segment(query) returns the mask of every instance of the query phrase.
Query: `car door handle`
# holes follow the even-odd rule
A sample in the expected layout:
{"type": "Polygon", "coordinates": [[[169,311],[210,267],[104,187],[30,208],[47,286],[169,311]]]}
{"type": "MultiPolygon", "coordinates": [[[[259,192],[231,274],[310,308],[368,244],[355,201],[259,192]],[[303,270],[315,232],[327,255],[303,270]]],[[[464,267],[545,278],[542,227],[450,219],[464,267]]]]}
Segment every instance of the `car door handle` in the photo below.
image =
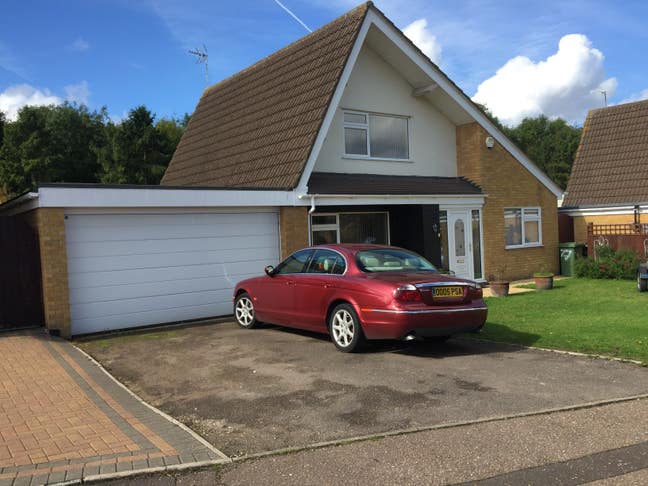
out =
{"type": "Polygon", "coordinates": [[[336,285],[327,283],[325,283],[321,285],[325,288],[336,288],[336,285]]]}
{"type": "Polygon", "coordinates": [[[286,281],[286,285],[289,286],[294,286],[295,284],[295,282],[293,281],[286,281]]]}

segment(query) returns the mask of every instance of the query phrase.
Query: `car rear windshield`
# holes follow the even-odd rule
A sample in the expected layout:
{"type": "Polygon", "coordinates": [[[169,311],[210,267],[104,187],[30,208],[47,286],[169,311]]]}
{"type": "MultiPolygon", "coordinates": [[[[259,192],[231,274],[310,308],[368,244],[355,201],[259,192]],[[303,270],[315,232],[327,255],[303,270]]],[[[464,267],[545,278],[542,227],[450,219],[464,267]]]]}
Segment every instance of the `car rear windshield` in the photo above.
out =
{"type": "Polygon", "coordinates": [[[359,251],[356,256],[357,264],[361,271],[366,272],[406,271],[426,271],[437,272],[436,268],[424,258],[414,253],[402,250],[394,249],[372,249],[359,251]]]}

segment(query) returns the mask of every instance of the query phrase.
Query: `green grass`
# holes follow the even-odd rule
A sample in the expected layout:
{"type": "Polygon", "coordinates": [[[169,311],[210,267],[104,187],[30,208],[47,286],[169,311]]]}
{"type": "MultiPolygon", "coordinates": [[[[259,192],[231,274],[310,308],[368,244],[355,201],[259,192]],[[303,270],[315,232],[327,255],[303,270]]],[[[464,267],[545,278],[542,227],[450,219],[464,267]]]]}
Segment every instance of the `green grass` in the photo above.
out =
{"type": "Polygon", "coordinates": [[[648,366],[648,293],[638,293],[635,281],[595,280],[573,278],[555,281],[553,290],[518,294],[503,298],[486,298],[489,311],[487,324],[477,337],[481,339],[609,356],[637,360],[648,366]]]}

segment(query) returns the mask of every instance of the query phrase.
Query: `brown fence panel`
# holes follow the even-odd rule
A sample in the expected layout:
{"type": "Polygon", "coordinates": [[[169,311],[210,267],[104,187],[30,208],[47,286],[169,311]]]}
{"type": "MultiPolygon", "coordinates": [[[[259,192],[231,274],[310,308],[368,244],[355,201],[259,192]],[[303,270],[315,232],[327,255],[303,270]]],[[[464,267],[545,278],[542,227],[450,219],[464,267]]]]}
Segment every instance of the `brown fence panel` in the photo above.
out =
{"type": "Polygon", "coordinates": [[[39,247],[37,235],[29,225],[15,217],[0,217],[0,329],[38,325],[44,325],[44,318],[41,285],[41,272],[39,247]]]}
{"type": "Polygon", "coordinates": [[[588,248],[588,255],[593,256],[596,245],[604,245],[609,246],[615,250],[623,250],[628,249],[632,250],[642,259],[648,259],[648,224],[617,224],[597,225],[590,223],[587,228],[588,240],[587,244],[588,248]]]}

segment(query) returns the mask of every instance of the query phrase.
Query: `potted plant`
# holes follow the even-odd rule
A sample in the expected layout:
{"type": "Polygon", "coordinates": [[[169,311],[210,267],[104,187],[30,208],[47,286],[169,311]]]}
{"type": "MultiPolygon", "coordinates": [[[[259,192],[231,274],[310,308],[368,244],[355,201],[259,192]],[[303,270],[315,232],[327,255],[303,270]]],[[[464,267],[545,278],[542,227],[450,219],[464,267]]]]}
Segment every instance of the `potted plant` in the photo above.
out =
{"type": "Polygon", "coordinates": [[[544,269],[540,272],[534,273],[533,277],[535,282],[536,290],[549,290],[553,289],[553,285],[554,275],[552,272],[547,271],[544,269]]]}
{"type": "Polygon", "coordinates": [[[489,285],[491,292],[494,297],[505,297],[509,295],[509,286],[510,282],[505,278],[506,270],[506,265],[502,265],[498,267],[497,266],[495,274],[489,276],[489,285]]]}

